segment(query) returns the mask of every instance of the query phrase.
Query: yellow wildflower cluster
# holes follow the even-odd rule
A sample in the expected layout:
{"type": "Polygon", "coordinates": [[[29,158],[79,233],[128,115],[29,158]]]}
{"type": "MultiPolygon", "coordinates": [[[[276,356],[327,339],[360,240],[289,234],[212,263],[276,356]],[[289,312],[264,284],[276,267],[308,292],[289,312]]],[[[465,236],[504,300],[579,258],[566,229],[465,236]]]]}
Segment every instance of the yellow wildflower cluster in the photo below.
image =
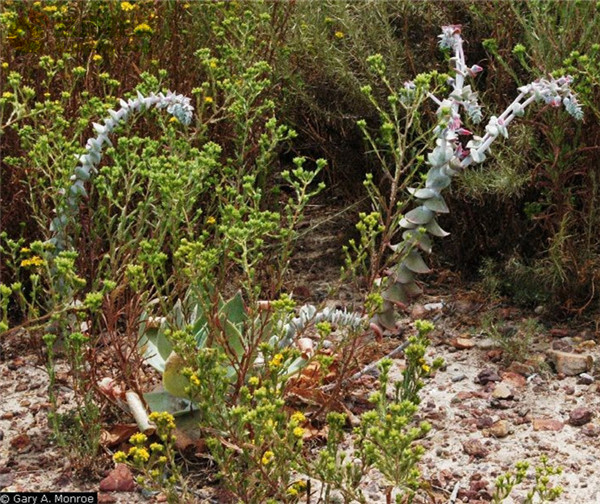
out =
{"type": "Polygon", "coordinates": [[[300,411],[296,411],[296,412],[292,414],[290,418],[291,422],[295,424],[299,424],[303,423],[306,419],[305,415],[301,412],[300,411]]]}
{"type": "Polygon", "coordinates": [[[150,457],[149,451],[145,448],[135,446],[130,449],[128,453],[128,457],[131,457],[134,463],[139,465],[144,463],[148,461],[150,457]]]}
{"type": "Polygon", "coordinates": [[[134,28],[134,34],[142,35],[145,34],[150,34],[154,33],[154,30],[146,23],[141,23],[134,28]]]}
{"type": "Polygon", "coordinates": [[[161,452],[164,450],[164,446],[162,444],[158,443],[155,442],[155,443],[150,444],[150,450],[153,452],[161,452]]]}
{"type": "Polygon", "coordinates": [[[113,461],[116,463],[125,463],[127,459],[127,455],[125,452],[121,451],[118,451],[114,453],[113,457],[113,461]]]}
{"type": "Polygon", "coordinates": [[[129,3],[131,2],[126,1],[122,1],[120,4],[120,6],[121,10],[125,11],[125,12],[133,10],[136,8],[136,5],[129,3]]]}
{"type": "Polygon", "coordinates": [[[38,266],[42,266],[45,262],[43,259],[38,256],[33,256],[33,257],[26,259],[22,260],[21,263],[21,267],[38,266]]]}
{"type": "Polygon", "coordinates": [[[207,225],[214,225],[216,222],[216,218],[213,216],[209,216],[206,221],[207,225]]]}
{"type": "Polygon", "coordinates": [[[298,426],[293,429],[293,435],[298,438],[302,438],[304,434],[305,430],[304,428],[298,426]]]}
{"type": "Polygon", "coordinates": [[[204,102],[207,104],[212,104],[214,100],[213,99],[212,97],[208,96],[207,95],[204,99],[204,102]]]}
{"type": "Polygon", "coordinates": [[[51,13],[52,12],[56,12],[57,10],[57,6],[53,5],[49,5],[51,6],[46,6],[42,9],[43,11],[51,13]]]}
{"type": "Polygon", "coordinates": [[[139,432],[132,435],[129,440],[131,444],[136,445],[140,445],[144,444],[147,440],[147,436],[144,434],[139,432]]]}
{"type": "Polygon", "coordinates": [[[201,384],[199,377],[195,373],[190,376],[190,381],[194,386],[199,387],[201,384]]]}
{"type": "Polygon", "coordinates": [[[283,354],[279,353],[278,352],[269,362],[269,367],[272,369],[277,369],[282,366],[283,358],[283,354]]]}
{"type": "Polygon", "coordinates": [[[334,35],[335,35],[336,38],[341,39],[345,37],[345,34],[341,31],[336,31],[334,35]]]}
{"type": "Polygon", "coordinates": [[[274,453],[271,451],[269,450],[265,452],[262,457],[261,460],[262,465],[268,465],[272,462],[274,458],[274,453]]]}
{"type": "Polygon", "coordinates": [[[287,489],[287,494],[292,497],[295,497],[302,493],[306,491],[307,487],[307,482],[303,480],[299,480],[295,482],[287,489]]]}

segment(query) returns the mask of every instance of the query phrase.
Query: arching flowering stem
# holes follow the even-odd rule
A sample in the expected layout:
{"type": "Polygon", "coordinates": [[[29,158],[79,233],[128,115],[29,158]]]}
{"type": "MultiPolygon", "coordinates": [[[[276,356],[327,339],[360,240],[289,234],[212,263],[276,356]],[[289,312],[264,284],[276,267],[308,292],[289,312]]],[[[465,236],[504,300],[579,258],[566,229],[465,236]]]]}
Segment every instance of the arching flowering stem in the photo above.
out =
{"type": "Polygon", "coordinates": [[[97,167],[101,160],[105,144],[112,145],[109,136],[119,124],[128,120],[132,114],[144,111],[154,107],[158,109],[165,109],[184,125],[189,125],[192,118],[193,108],[190,104],[190,99],[180,94],[176,94],[172,92],[144,95],[138,91],[136,99],[120,100],[121,107],[116,111],[112,109],[108,110],[109,117],[103,119],[103,124],[92,123],[97,136],[88,139],[85,148],[85,154],[77,155],[78,165],[70,179],[72,183],[68,189],[64,190],[64,202],[56,208],[56,215],[51,222],[50,230],[53,234],[50,241],[55,247],[56,254],[69,247],[68,225],[78,216],[80,200],[87,195],[84,184],[92,178],[97,172],[97,167]]]}
{"type": "MultiPolygon", "coordinates": [[[[460,25],[450,25],[442,27],[439,44],[442,49],[450,49],[454,52],[451,60],[454,67],[455,76],[450,82],[452,90],[449,96],[442,100],[430,94],[430,98],[438,105],[437,113],[438,123],[434,130],[435,148],[427,155],[427,163],[430,167],[425,180],[425,187],[409,188],[418,205],[405,214],[399,225],[404,230],[401,243],[389,245],[403,259],[386,272],[387,276],[382,282],[383,305],[372,321],[372,325],[390,329],[395,327],[395,307],[407,303],[411,297],[419,294],[421,290],[416,281],[416,275],[430,271],[422,256],[422,252],[430,253],[432,249],[432,236],[443,237],[449,234],[438,225],[436,218],[439,214],[450,212],[441,192],[451,184],[451,178],[470,164],[483,162],[492,143],[500,136],[508,138],[508,126],[515,118],[523,115],[526,107],[534,102],[542,102],[555,107],[563,105],[568,113],[579,121],[584,116],[581,107],[570,87],[573,77],[567,76],[549,80],[541,78],[530,84],[519,88],[519,94],[500,116],[491,116],[485,128],[485,134],[481,137],[473,135],[464,148],[459,137],[473,134],[462,125],[461,111],[464,110],[474,124],[480,123],[483,117],[477,98],[477,93],[472,90],[470,85],[465,85],[465,77],[473,77],[483,69],[477,65],[468,67],[465,61],[460,25]]],[[[409,89],[411,84],[404,84],[409,89]]]]}

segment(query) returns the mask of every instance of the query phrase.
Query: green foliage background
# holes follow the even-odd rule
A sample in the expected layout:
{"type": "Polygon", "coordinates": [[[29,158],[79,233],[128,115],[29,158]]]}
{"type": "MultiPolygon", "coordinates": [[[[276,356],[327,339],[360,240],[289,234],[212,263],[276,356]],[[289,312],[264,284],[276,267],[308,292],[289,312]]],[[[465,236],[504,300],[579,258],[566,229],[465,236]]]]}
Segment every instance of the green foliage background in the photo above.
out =
{"type": "MultiPolygon", "coordinates": [[[[92,133],[89,122],[101,118],[104,107],[138,86],[144,92],[160,87],[195,97],[197,111],[206,110],[207,89],[197,87],[211,78],[210,70],[196,52],[207,47],[216,61],[226,61],[225,74],[257,79],[243,72],[260,61],[268,64],[259,77],[269,79],[258,100],[272,100],[279,123],[294,127],[299,134],[277,150],[278,159],[256,182],[267,190],[296,155],[327,159],[329,165],[321,174],[330,191],[349,205],[363,198],[362,179],[374,166],[355,122],[364,117],[371,128],[377,128],[378,115],[359,89],[370,80],[364,60],[372,53],[382,54],[397,85],[423,71],[448,69],[436,45],[440,25],[462,23],[468,60],[486,69],[476,82],[487,116],[502,110],[514,97],[516,88],[551,71],[572,73],[586,112],[584,123],[579,126],[560,110],[540,110],[512,129],[510,141],[493,148],[494,157],[481,168],[466,172],[448,202],[452,210],[443,226],[452,232],[437,255],[439,263],[459,269],[469,278],[494,277],[498,293],[512,295],[525,304],[553,303],[569,315],[597,308],[599,245],[597,238],[600,128],[599,49],[595,37],[600,27],[600,5],[587,1],[504,1],[416,2],[409,1],[229,2],[9,1],[2,2],[0,20],[2,53],[0,82],[3,117],[7,117],[15,84],[9,72],[21,75],[16,87],[26,93],[34,115],[2,130],[2,190],[0,225],[11,239],[46,239],[57,188],[63,187],[72,168],[70,158],[92,133]],[[34,122],[48,131],[28,135],[27,126],[34,122]]],[[[210,138],[223,148],[222,160],[234,154],[239,133],[217,106],[227,91],[222,88],[214,98],[214,108],[195,140],[210,138]]],[[[133,127],[140,136],[157,137],[169,128],[148,120],[133,127]]],[[[96,210],[105,205],[107,196],[100,192],[91,198],[96,210]]],[[[263,131],[256,125],[247,138],[258,138],[263,131]]],[[[10,282],[8,269],[1,268],[2,282],[10,282]]],[[[96,267],[90,263],[83,269],[89,277],[96,267]]],[[[195,188],[197,200],[208,197],[195,188]]],[[[189,167],[171,166],[175,172],[189,167]]],[[[274,197],[263,205],[276,205],[274,197]]]]}

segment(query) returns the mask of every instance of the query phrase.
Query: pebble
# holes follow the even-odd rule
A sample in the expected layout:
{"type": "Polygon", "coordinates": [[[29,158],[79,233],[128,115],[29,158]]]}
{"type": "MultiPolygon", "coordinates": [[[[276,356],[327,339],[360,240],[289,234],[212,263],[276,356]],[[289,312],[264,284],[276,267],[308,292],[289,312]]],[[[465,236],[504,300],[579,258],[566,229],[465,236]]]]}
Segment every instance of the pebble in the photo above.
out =
{"type": "Polygon", "coordinates": [[[492,393],[492,397],[496,399],[507,400],[512,399],[514,396],[513,392],[507,384],[503,382],[497,384],[492,393]]]}
{"type": "Polygon", "coordinates": [[[490,382],[500,382],[501,378],[495,370],[489,368],[484,370],[479,373],[476,379],[476,383],[483,385],[485,385],[490,382]]]}
{"type": "Polygon", "coordinates": [[[451,381],[456,383],[464,380],[467,378],[465,374],[460,374],[451,378],[451,381]]]}
{"type": "Polygon", "coordinates": [[[571,411],[569,415],[569,424],[575,426],[581,426],[586,424],[590,422],[592,417],[592,411],[585,407],[580,407],[571,411]]]}
{"type": "Polygon", "coordinates": [[[109,472],[109,473],[100,483],[99,487],[100,491],[112,491],[131,492],[135,490],[135,483],[130,469],[124,464],[116,464],[115,468],[109,472]]]}
{"type": "Polygon", "coordinates": [[[484,338],[486,339],[478,340],[475,345],[479,348],[483,350],[491,350],[497,347],[498,347],[498,345],[497,341],[491,338],[484,338]]]}
{"type": "Polygon", "coordinates": [[[464,350],[473,348],[475,346],[475,342],[472,339],[468,338],[460,337],[456,337],[451,340],[450,343],[453,347],[459,350],[464,350]]]}
{"type": "Polygon", "coordinates": [[[533,418],[532,421],[533,431],[560,431],[565,425],[560,421],[555,419],[539,418],[533,418]]]}
{"type": "Polygon", "coordinates": [[[587,373],[581,373],[578,378],[577,381],[578,384],[591,385],[594,381],[594,377],[591,375],[587,373]]]}
{"type": "Polygon", "coordinates": [[[504,438],[510,434],[510,427],[508,421],[503,419],[496,422],[487,429],[487,433],[493,437],[498,438],[504,438]]]}
{"type": "Polygon", "coordinates": [[[593,368],[594,360],[592,356],[588,354],[579,354],[557,350],[550,350],[547,352],[549,360],[555,365],[557,373],[567,376],[574,376],[579,375],[582,373],[588,372],[593,368]]]}
{"type": "Polygon", "coordinates": [[[462,443],[463,448],[464,452],[473,457],[478,458],[484,458],[489,454],[489,450],[478,440],[467,440],[462,443]]]}

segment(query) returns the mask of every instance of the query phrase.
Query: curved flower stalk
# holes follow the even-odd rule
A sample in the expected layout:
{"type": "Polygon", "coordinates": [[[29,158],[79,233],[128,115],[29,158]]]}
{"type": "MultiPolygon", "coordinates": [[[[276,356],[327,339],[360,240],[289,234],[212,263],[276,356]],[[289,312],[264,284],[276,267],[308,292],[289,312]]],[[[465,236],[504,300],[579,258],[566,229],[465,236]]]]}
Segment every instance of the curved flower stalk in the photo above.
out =
{"type": "Polygon", "coordinates": [[[489,120],[483,137],[473,135],[464,148],[458,138],[473,134],[463,127],[460,113],[462,108],[476,125],[482,118],[481,110],[477,102],[477,95],[465,81],[465,77],[472,77],[483,69],[477,65],[467,67],[463,50],[463,43],[460,25],[443,26],[439,44],[440,48],[452,49],[455,77],[450,81],[452,91],[447,99],[440,100],[433,95],[429,96],[438,104],[435,148],[427,155],[427,162],[430,166],[424,187],[410,188],[410,192],[416,200],[417,206],[406,214],[400,222],[400,227],[404,229],[401,243],[390,245],[403,259],[387,273],[382,290],[383,306],[372,322],[384,328],[392,329],[396,326],[395,307],[407,303],[411,297],[419,294],[421,290],[416,281],[416,274],[430,272],[421,252],[430,253],[432,249],[432,236],[443,237],[449,234],[438,225],[436,218],[440,214],[450,212],[441,192],[450,185],[452,177],[470,164],[483,162],[492,143],[500,136],[508,138],[508,126],[515,118],[523,115],[526,107],[534,102],[541,102],[556,107],[563,105],[568,113],[578,120],[582,119],[583,111],[570,87],[572,79],[569,75],[555,79],[540,79],[519,89],[519,94],[500,116],[492,116],[489,120]]]}
{"type": "Polygon", "coordinates": [[[158,109],[165,109],[184,125],[189,125],[192,118],[193,108],[190,104],[190,98],[172,92],[144,95],[137,91],[137,99],[120,100],[121,107],[116,111],[112,109],[108,110],[109,116],[103,120],[104,124],[93,123],[93,127],[97,134],[88,140],[85,147],[86,153],[82,155],[76,155],[78,165],[70,179],[72,183],[69,188],[64,191],[65,197],[63,204],[56,209],[56,217],[51,221],[50,230],[53,234],[50,242],[54,244],[56,253],[69,248],[69,238],[67,230],[68,225],[77,216],[81,199],[87,195],[84,184],[97,173],[97,167],[101,160],[104,144],[112,145],[109,136],[119,124],[128,120],[132,114],[147,110],[154,106],[158,109]]]}

